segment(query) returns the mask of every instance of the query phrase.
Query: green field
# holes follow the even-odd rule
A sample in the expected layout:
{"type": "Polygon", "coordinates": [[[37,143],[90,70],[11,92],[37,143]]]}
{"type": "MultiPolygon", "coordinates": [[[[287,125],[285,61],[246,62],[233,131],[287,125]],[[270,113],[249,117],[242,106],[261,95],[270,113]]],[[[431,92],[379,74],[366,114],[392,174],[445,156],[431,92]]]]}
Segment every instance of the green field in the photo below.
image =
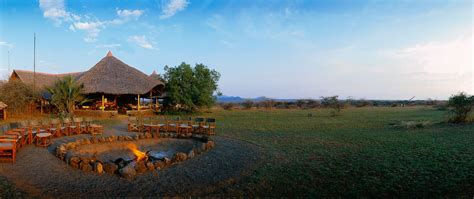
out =
{"type": "Polygon", "coordinates": [[[343,110],[341,116],[329,117],[329,110],[320,109],[310,110],[264,110],[216,111],[207,115],[218,118],[218,134],[254,143],[262,147],[267,153],[267,161],[253,174],[238,185],[227,190],[225,194],[235,194],[269,196],[378,196],[422,197],[427,196],[474,196],[474,124],[456,125],[441,123],[446,120],[446,113],[429,107],[407,107],[405,108],[353,108],[343,110]],[[414,129],[392,127],[389,123],[398,123],[402,121],[431,121],[432,125],[414,129]],[[310,112],[314,117],[307,117],[310,112]]]}

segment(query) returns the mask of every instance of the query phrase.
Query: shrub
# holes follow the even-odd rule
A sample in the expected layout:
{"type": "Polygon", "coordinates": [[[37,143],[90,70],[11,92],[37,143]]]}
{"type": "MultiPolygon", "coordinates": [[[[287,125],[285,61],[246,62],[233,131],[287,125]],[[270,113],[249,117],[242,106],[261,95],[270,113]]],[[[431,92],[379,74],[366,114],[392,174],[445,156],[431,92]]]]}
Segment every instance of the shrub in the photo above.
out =
{"type": "Polygon", "coordinates": [[[471,111],[473,106],[474,106],[474,96],[470,96],[463,92],[460,93],[455,95],[451,96],[448,101],[448,107],[450,107],[450,111],[453,113],[453,117],[450,120],[450,122],[455,123],[463,123],[467,121],[468,116],[471,111]]]}
{"type": "Polygon", "coordinates": [[[357,100],[355,103],[355,106],[358,107],[363,107],[372,106],[372,102],[364,99],[359,99],[361,100],[357,100]]]}
{"type": "Polygon", "coordinates": [[[304,109],[313,108],[317,108],[321,106],[320,102],[316,100],[308,99],[300,99],[295,102],[296,106],[298,106],[300,108],[304,109]]]}
{"type": "Polygon", "coordinates": [[[333,109],[330,111],[331,116],[336,116],[340,114],[342,108],[344,108],[344,103],[343,103],[338,100],[338,96],[336,95],[337,96],[321,97],[321,103],[324,107],[333,109]]]}
{"type": "Polygon", "coordinates": [[[53,86],[47,89],[50,94],[51,92],[51,98],[50,102],[58,109],[60,113],[65,114],[72,114],[74,110],[76,105],[82,104],[88,101],[83,94],[83,90],[84,88],[83,84],[77,84],[71,76],[67,76],[60,80],[57,80],[53,86]]]}
{"type": "Polygon", "coordinates": [[[10,113],[17,114],[21,114],[26,112],[31,104],[40,99],[40,95],[36,92],[34,90],[32,86],[24,84],[23,82],[16,80],[12,80],[3,84],[0,88],[0,100],[8,105],[8,109],[10,113]]]}
{"type": "Polygon", "coordinates": [[[254,106],[254,102],[250,100],[246,100],[243,102],[242,103],[241,105],[245,108],[243,109],[250,109],[254,106]]]}
{"type": "Polygon", "coordinates": [[[234,108],[234,104],[232,103],[224,103],[223,105],[222,103],[222,108],[225,110],[232,110],[234,108]]]}
{"type": "Polygon", "coordinates": [[[267,109],[272,109],[275,105],[275,101],[273,100],[267,100],[260,102],[261,106],[267,109]]]}

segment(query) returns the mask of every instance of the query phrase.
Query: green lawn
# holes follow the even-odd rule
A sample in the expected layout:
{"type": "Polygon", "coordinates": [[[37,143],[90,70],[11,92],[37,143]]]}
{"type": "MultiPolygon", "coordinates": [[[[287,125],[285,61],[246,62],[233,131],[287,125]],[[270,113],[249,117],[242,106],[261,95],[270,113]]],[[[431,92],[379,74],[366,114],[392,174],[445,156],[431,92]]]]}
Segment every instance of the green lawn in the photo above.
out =
{"type": "Polygon", "coordinates": [[[462,125],[452,125],[439,123],[446,120],[445,112],[426,107],[409,107],[405,108],[355,108],[343,110],[341,116],[329,117],[329,110],[279,110],[217,111],[207,115],[218,118],[218,134],[251,142],[261,146],[268,152],[268,161],[250,177],[245,179],[243,185],[230,189],[227,193],[275,196],[375,196],[379,197],[388,195],[405,197],[428,196],[474,196],[474,124],[462,125]],[[431,121],[433,125],[417,129],[394,128],[388,124],[403,121],[427,121],[431,121]],[[308,113],[312,113],[314,117],[308,117],[308,113]]]}

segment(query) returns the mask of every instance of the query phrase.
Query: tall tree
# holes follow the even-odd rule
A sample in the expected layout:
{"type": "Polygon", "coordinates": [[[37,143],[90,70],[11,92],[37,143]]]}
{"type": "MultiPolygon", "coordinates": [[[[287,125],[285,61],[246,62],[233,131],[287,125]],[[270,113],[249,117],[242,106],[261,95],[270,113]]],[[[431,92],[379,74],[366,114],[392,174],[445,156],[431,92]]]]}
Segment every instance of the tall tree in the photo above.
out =
{"type": "Polygon", "coordinates": [[[166,82],[166,86],[165,88],[167,93],[168,99],[167,103],[170,108],[177,110],[191,112],[203,107],[210,107],[215,103],[215,99],[214,95],[217,94],[218,88],[218,82],[220,75],[217,71],[209,69],[208,67],[202,64],[196,64],[194,68],[184,62],[179,65],[180,66],[172,67],[165,66],[165,73],[164,78],[166,82]]]}
{"type": "Polygon", "coordinates": [[[47,89],[51,94],[51,98],[50,103],[57,107],[60,113],[67,114],[73,113],[76,105],[82,104],[88,101],[83,94],[83,90],[84,86],[81,84],[77,84],[71,76],[67,76],[60,80],[57,80],[53,86],[47,89]]]}

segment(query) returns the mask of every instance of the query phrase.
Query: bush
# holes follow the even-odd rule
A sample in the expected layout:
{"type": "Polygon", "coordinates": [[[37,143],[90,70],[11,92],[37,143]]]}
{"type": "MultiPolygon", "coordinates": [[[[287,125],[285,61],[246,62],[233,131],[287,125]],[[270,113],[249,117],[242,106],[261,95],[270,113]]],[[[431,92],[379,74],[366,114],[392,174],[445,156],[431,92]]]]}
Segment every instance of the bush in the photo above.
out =
{"type": "Polygon", "coordinates": [[[471,111],[473,106],[474,106],[474,96],[470,96],[463,92],[460,93],[456,95],[451,96],[448,101],[448,107],[450,107],[450,111],[453,113],[453,117],[451,118],[449,122],[456,123],[463,123],[467,121],[468,116],[471,111]]]}
{"type": "Polygon", "coordinates": [[[221,105],[224,110],[232,110],[234,108],[234,104],[232,103],[225,103],[221,105]]]}
{"type": "Polygon", "coordinates": [[[261,107],[267,108],[265,109],[272,109],[275,105],[275,101],[273,100],[267,100],[260,102],[261,106],[261,107]]]}
{"type": "Polygon", "coordinates": [[[0,87],[0,100],[8,105],[8,109],[10,113],[17,114],[21,114],[26,112],[31,104],[40,99],[40,95],[34,92],[34,90],[32,86],[24,84],[23,82],[16,80],[12,80],[5,83],[0,87]]]}
{"type": "Polygon", "coordinates": [[[317,108],[321,106],[320,102],[316,100],[308,99],[299,99],[301,100],[297,100],[295,104],[300,108],[305,109],[317,108]]]}
{"type": "Polygon", "coordinates": [[[345,103],[343,103],[338,100],[338,96],[336,95],[337,96],[321,97],[321,103],[324,107],[332,109],[330,113],[332,117],[339,115],[341,111],[342,108],[344,108],[345,103]]]}
{"type": "Polygon", "coordinates": [[[254,106],[254,102],[250,100],[245,100],[247,101],[242,102],[242,107],[243,105],[244,109],[250,109],[254,106]]]}
{"type": "Polygon", "coordinates": [[[65,76],[64,78],[56,81],[53,86],[47,89],[50,94],[51,92],[51,98],[50,103],[56,107],[59,111],[59,113],[64,114],[72,114],[74,111],[76,105],[80,105],[88,101],[86,97],[83,94],[84,87],[83,84],[77,84],[74,79],[70,76],[65,76]]]}
{"type": "Polygon", "coordinates": [[[365,107],[374,105],[371,103],[373,102],[363,99],[359,99],[361,100],[357,100],[355,103],[355,106],[360,108],[361,107],[365,107]]]}

